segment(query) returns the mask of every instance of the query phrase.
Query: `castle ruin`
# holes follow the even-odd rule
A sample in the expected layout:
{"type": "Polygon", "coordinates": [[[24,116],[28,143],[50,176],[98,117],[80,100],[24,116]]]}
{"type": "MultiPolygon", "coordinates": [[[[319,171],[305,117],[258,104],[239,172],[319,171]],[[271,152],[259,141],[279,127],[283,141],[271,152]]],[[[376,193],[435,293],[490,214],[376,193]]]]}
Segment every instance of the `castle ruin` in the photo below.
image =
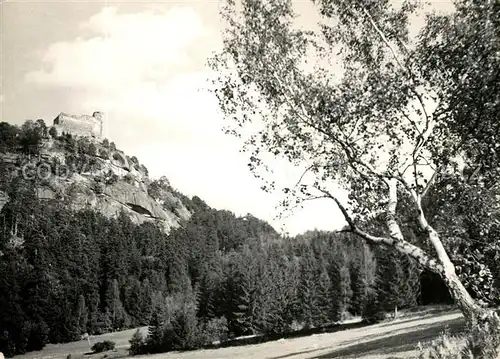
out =
{"type": "Polygon", "coordinates": [[[63,133],[68,133],[74,136],[85,136],[100,139],[102,138],[103,126],[103,112],[95,111],[92,116],[85,115],[79,116],[70,115],[65,113],[60,113],[53,121],[53,125],[59,135],[63,133]]]}

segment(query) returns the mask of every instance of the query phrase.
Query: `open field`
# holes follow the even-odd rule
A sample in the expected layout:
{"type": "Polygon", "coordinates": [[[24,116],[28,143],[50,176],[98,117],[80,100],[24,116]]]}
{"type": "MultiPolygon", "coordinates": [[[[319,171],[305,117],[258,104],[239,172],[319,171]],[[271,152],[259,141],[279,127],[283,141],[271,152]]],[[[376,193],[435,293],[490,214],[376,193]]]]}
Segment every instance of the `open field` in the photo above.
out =
{"type": "MultiPolygon", "coordinates": [[[[380,359],[411,358],[416,355],[415,347],[419,342],[424,342],[434,338],[447,327],[454,333],[463,329],[463,317],[458,311],[448,311],[438,313],[432,312],[411,313],[394,321],[329,333],[316,334],[307,336],[276,340],[258,344],[227,347],[186,352],[175,352],[142,356],[136,358],[159,359],[271,359],[349,358],[380,359]]],[[[129,330],[92,337],[92,343],[104,340],[111,340],[116,343],[117,351],[90,355],[85,353],[90,351],[86,340],[77,342],[57,345],[48,345],[42,352],[36,352],[14,357],[18,359],[64,359],[68,354],[72,354],[71,359],[78,359],[85,358],[92,359],[103,358],[106,353],[108,358],[128,358],[126,352],[128,341],[135,330],[129,330]]]]}

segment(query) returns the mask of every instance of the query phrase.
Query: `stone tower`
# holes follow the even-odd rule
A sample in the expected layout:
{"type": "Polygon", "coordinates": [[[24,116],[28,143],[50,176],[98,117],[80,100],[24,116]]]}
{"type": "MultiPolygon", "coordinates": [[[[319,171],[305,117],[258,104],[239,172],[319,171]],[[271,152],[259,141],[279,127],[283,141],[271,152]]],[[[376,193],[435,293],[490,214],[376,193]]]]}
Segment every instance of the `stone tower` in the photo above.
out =
{"type": "Polygon", "coordinates": [[[95,111],[92,116],[85,115],[79,116],[70,115],[65,113],[61,113],[54,119],[53,124],[59,135],[63,132],[76,136],[82,136],[93,137],[98,139],[102,139],[103,127],[103,113],[99,111],[95,111]]]}

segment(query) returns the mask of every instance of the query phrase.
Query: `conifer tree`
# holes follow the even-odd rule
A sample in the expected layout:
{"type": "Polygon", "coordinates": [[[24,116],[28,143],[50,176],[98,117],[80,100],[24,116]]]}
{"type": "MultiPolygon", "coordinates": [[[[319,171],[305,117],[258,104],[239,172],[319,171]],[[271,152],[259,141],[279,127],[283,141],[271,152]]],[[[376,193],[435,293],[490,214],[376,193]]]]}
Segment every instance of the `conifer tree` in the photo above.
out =
{"type": "Polygon", "coordinates": [[[153,353],[160,352],[165,343],[164,344],[165,326],[165,322],[163,312],[160,308],[156,308],[152,313],[151,320],[148,327],[148,334],[146,340],[147,347],[149,352],[153,353]]]}
{"type": "Polygon", "coordinates": [[[367,293],[364,280],[363,281],[362,265],[356,257],[356,260],[352,262],[350,269],[350,278],[352,294],[351,306],[350,307],[353,315],[358,315],[362,312],[364,304],[366,300],[366,293],[367,293]]]}
{"type": "Polygon", "coordinates": [[[316,262],[312,249],[307,243],[301,247],[301,256],[300,261],[301,265],[300,270],[300,285],[299,289],[300,311],[300,318],[303,322],[306,328],[313,327],[315,323],[315,318],[317,314],[318,300],[316,262]]]}
{"type": "Polygon", "coordinates": [[[106,297],[106,302],[107,308],[110,314],[111,325],[113,329],[122,329],[126,321],[126,314],[124,310],[122,302],[120,298],[120,294],[119,285],[117,279],[113,279],[109,288],[108,289],[106,297]]]}
{"type": "Polygon", "coordinates": [[[336,317],[335,309],[333,306],[333,301],[331,295],[331,282],[328,273],[326,265],[327,264],[322,261],[317,271],[318,275],[317,286],[317,304],[315,318],[315,326],[321,326],[327,324],[336,317]]]}
{"type": "Polygon", "coordinates": [[[352,296],[351,282],[351,278],[349,270],[348,265],[344,263],[339,267],[340,300],[341,316],[343,320],[350,310],[350,303],[352,296]]]}
{"type": "Polygon", "coordinates": [[[142,319],[139,323],[143,325],[148,323],[151,318],[153,310],[153,298],[152,289],[149,281],[146,277],[141,285],[141,303],[143,303],[142,314],[142,319]]]}
{"type": "Polygon", "coordinates": [[[85,298],[81,293],[78,298],[78,300],[76,312],[76,319],[78,327],[78,332],[79,334],[83,334],[87,332],[88,311],[87,307],[85,303],[85,298]]]}

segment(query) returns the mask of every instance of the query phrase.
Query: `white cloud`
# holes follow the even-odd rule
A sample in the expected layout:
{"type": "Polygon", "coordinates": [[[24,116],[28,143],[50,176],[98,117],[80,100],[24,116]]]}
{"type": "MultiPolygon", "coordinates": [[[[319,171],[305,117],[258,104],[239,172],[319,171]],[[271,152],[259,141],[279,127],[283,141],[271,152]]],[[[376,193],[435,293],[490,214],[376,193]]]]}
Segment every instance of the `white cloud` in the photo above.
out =
{"type": "Polygon", "coordinates": [[[47,85],[69,87],[67,88],[82,87],[93,90],[108,91],[119,90],[150,78],[157,81],[169,76],[177,70],[190,65],[190,60],[185,48],[202,36],[203,32],[201,21],[197,13],[187,7],[174,8],[165,14],[151,11],[135,14],[119,14],[115,7],[107,7],[84,23],[80,24],[80,28],[93,34],[89,39],[81,37],[71,42],[59,42],[51,45],[46,51],[42,60],[51,66],[50,70],[41,70],[32,72],[27,75],[28,80],[47,85]]]}
{"type": "MultiPolygon", "coordinates": [[[[80,114],[101,110],[107,113],[105,135],[131,155],[136,155],[150,170],[152,176],[166,175],[174,186],[188,195],[198,195],[216,208],[225,208],[240,214],[251,213],[270,221],[276,213],[273,209],[280,197],[263,193],[260,189],[260,184],[248,171],[246,158],[239,152],[236,140],[223,134],[221,130],[223,120],[214,97],[206,90],[210,73],[204,66],[206,59],[218,46],[220,39],[215,31],[205,25],[200,14],[188,7],[171,7],[166,13],[151,9],[140,13],[119,13],[115,7],[108,7],[79,25],[83,35],[73,41],[54,43],[45,50],[40,68],[27,74],[25,80],[50,89],[68,89],[64,111],[80,114]]],[[[286,220],[288,232],[295,233],[316,227],[322,229],[339,227],[338,213],[330,203],[320,202],[286,220]]],[[[279,173],[280,179],[288,184],[295,182],[300,174],[285,167],[279,173]]]]}

